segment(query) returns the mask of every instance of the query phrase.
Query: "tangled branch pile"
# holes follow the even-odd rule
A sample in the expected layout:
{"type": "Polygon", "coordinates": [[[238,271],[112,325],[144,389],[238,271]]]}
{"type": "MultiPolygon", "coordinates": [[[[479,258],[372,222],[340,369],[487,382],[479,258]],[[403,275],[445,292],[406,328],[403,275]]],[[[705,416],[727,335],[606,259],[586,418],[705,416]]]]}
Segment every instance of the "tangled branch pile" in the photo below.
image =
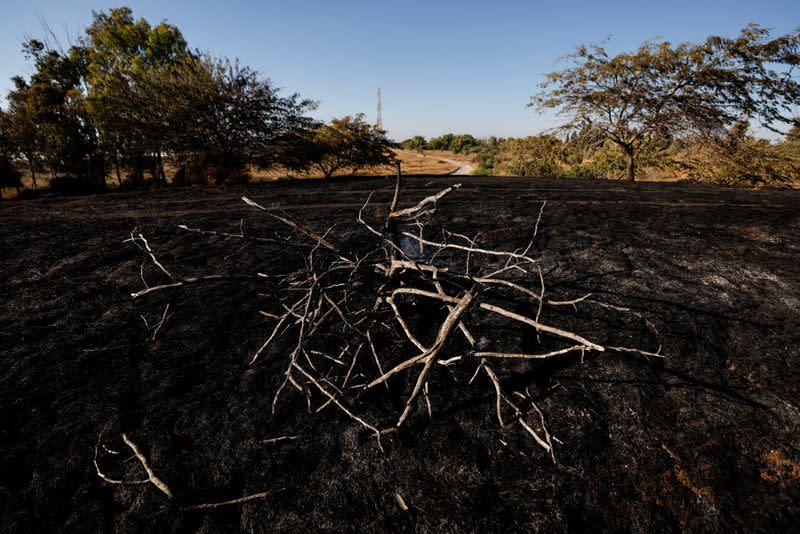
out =
{"type": "MultiPolygon", "coordinates": [[[[285,361],[282,383],[273,396],[272,407],[300,394],[310,413],[334,407],[374,435],[378,439],[406,424],[420,405],[433,417],[439,375],[478,387],[482,383],[493,389],[494,411],[500,427],[517,423],[555,461],[554,438],[548,431],[545,417],[529,392],[509,391],[503,380],[513,362],[557,359],[611,351],[649,358],[664,358],[661,353],[630,347],[604,345],[579,333],[541,319],[552,308],[600,307],[614,313],[638,313],[584,296],[568,300],[549,299],[542,267],[542,255],[534,245],[546,202],[542,204],[526,248],[508,252],[484,247],[477,240],[434,225],[438,202],[460,186],[455,184],[404,209],[397,208],[402,182],[399,171],[390,209],[375,211],[386,215],[367,220],[372,193],[357,215],[365,245],[355,252],[336,245],[336,224],[321,235],[285,215],[278,215],[244,196],[242,200],[294,231],[287,244],[305,248],[303,267],[290,274],[257,273],[265,295],[272,296],[262,314],[275,322],[260,348],[252,355],[250,366],[260,365],[266,357],[285,361]],[[519,329],[528,329],[536,339],[526,343],[519,329]]],[[[223,277],[219,275],[179,279],[161,263],[142,234],[131,236],[170,282],[134,293],[134,297],[223,277]]],[[[183,230],[215,235],[220,233],[182,226],[183,230]]],[[[224,235],[246,238],[245,233],[224,235]]]]}

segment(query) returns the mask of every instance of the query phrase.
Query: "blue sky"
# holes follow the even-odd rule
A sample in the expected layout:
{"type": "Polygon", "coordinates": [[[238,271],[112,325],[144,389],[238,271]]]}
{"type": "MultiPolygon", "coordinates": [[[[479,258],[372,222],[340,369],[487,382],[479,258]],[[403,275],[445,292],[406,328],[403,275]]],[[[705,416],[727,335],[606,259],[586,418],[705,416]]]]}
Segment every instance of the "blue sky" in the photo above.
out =
{"type": "Polygon", "coordinates": [[[391,137],[399,140],[414,135],[436,136],[449,131],[472,133],[477,136],[520,136],[534,134],[554,124],[552,117],[542,116],[525,106],[546,73],[559,66],[559,58],[577,44],[599,42],[610,37],[607,47],[611,52],[633,49],[644,40],[659,36],[671,41],[699,41],[711,34],[733,35],[750,20],[784,33],[800,25],[800,0],[674,0],[667,2],[597,0],[593,1],[493,1],[407,0],[402,2],[333,0],[247,1],[130,1],[125,4],[77,0],[0,0],[0,93],[6,94],[11,76],[30,71],[19,50],[24,36],[42,36],[42,17],[60,34],[76,35],[91,21],[91,11],[129,4],[135,15],[154,23],[164,19],[180,28],[192,48],[241,59],[287,90],[321,101],[316,114],[321,119],[362,112],[374,121],[377,86],[383,89],[383,122],[391,137]]]}

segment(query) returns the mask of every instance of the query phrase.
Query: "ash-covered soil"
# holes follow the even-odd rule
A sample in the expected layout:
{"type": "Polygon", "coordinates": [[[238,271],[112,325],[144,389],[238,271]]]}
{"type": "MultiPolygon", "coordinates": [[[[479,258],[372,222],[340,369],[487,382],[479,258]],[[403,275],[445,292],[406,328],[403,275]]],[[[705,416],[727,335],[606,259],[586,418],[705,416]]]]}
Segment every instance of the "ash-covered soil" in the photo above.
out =
{"type": "MultiPolygon", "coordinates": [[[[556,441],[557,464],[517,426],[497,427],[492,384],[482,375],[470,387],[460,376],[437,371],[432,388],[433,418],[419,408],[400,432],[383,437],[383,453],[372,436],[333,407],[308,415],[303,397],[295,393],[282,397],[273,416],[270,405],[287,363],[279,347],[251,368],[248,363],[274,322],[257,312],[268,306],[256,281],[236,280],[192,285],[133,299],[130,293],[164,280],[135,245],[122,242],[138,227],[167,266],[182,276],[290,271],[299,267],[298,256],[279,243],[252,243],[188,233],[176,225],[268,236],[283,228],[240,200],[241,195],[285,212],[320,233],[339,220],[334,239],[344,248],[358,249],[364,234],[353,220],[371,190],[378,189],[367,215],[376,218],[389,200],[394,181],[383,178],[113,194],[95,197],[0,203],[0,530],[12,532],[175,531],[491,531],[612,530],[797,531],[800,503],[800,191],[731,189],[685,184],[636,184],[485,177],[409,177],[400,202],[405,206],[460,180],[465,185],[441,201],[437,218],[452,231],[476,235],[488,246],[508,250],[526,246],[542,200],[547,200],[534,250],[542,256],[548,292],[561,297],[585,295],[636,311],[637,317],[584,308],[545,318],[552,324],[568,324],[595,341],[664,350],[668,358],[662,363],[620,354],[591,354],[544,365],[509,365],[500,380],[511,390],[532,390],[556,441]],[[95,447],[103,432],[102,467],[117,478],[140,479],[144,471],[119,438],[123,432],[136,442],[176,495],[169,500],[152,485],[112,486],[97,476],[93,462],[95,447]],[[228,499],[268,491],[267,498],[206,511],[181,511],[181,506],[228,499]],[[169,316],[153,339],[153,330],[168,303],[169,316]],[[262,440],[287,435],[299,437],[272,445],[262,440]],[[401,495],[409,510],[401,509],[395,494],[401,495]]],[[[500,339],[531,334],[500,330],[486,334],[500,339]]]]}

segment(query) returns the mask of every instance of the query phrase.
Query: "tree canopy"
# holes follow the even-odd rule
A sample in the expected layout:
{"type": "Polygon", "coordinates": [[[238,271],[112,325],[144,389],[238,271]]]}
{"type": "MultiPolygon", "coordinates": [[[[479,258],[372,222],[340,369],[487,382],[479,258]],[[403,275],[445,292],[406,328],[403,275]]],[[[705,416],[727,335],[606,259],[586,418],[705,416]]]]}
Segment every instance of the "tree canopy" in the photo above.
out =
{"type": "Polygon", "coordinates": [[[621,148],[627,160],[627,177],[634,180],[637,156],[648,147],[680,134],[692,133],[705,136],[719,136],[741,118],[756,120],[766,127],[777,131],[781,124],[793,123],[792,109],[800,102],[800,85],[791,74],[791,68],[800,65],[800,32],[771,38],[769,31],[756,25],[749,25],[735,38],[711,37],[699,45],[685,43],[673,46],[670,42],[647,42],[634,52],[610,56],[602,46],[580,46],[568,57],[574,65],[550,74],[530,103],[539,110],[555,109],[567,120],[562,129],[569,131],[592,129],[621,148]]]}
{"type": "Polygon", "coordinates": [[[324,124],[302,135],[302,141],[289,145],[289,153],[286,158],[289,168],[302,171],[316,168],[323,173],[325,178],[331,177],[335,172],[345,169],[355,170],[363,167],[378,166],[393,163],[396,158],[383,131],[365,122],[363,114],[333,119],[329,124],[324,124]]]}
{"type": "Polygon", "coordinates": [[[141,186],[147,175],[164,184],[166,180],[164,161],[168,156],[178,169],[179,181],[222,182],[245,175],[250,167],[266,168],[279,164],[279,147],[292,132],[310,129],[314,123],[306,115],[316,104],[295,94],[285,96],[268,80],[249,67],[224,58],[216,58],[190,51],[180,29],[165,22],[153,26],[144,19],[135,19],[130,8],[124,7],[93,13],[93,22],[69,49],[49,47],[35,38],[24,42],[23,50],[34,65],[31,77],[14,77],[14,87],[8,95],[3,129],[9,158],[25,160],[36,188],[37,171],[48,169],[52,177],[65,176],[103,186],[111,169],[122,186],[124,174],[128,185],[141,186]]]}

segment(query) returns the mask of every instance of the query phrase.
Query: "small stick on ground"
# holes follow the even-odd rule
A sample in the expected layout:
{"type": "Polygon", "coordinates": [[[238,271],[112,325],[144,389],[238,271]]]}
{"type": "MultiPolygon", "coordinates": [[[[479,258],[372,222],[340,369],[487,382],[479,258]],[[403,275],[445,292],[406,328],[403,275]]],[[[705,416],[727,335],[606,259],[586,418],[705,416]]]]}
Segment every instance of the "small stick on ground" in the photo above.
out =
{"type": "Polygon", "coordinates": [[[150,482],[154,485],[168,497],[172,499],[173,495],[172,492],[168,485],[159,478],[157,476],[151,467],[148,460],[141,452],[136,444],[128,438],[127,434],[123,433],[122,436],[123,440],[133,452],[139,460],[147,474],[150,482]]]}
{"type": "Polygon", "coordinates": [[[259,499],[263,499],[269,496],[270,492],[262,492],[226,501],[207,503],[185,506],[181,508],[182,511],[205,510],[212,510],[224,506],[241,504],[259,499]]]}
{"type": "Polygon", "coordinates": [[[270,438],[262,440],[261,443],[266,444],[274,444],[281,443],[287,441],[292,441],[297,440],[300,436],[294,435],[292,436],[282,436],[274,438],[270,438]]]}

